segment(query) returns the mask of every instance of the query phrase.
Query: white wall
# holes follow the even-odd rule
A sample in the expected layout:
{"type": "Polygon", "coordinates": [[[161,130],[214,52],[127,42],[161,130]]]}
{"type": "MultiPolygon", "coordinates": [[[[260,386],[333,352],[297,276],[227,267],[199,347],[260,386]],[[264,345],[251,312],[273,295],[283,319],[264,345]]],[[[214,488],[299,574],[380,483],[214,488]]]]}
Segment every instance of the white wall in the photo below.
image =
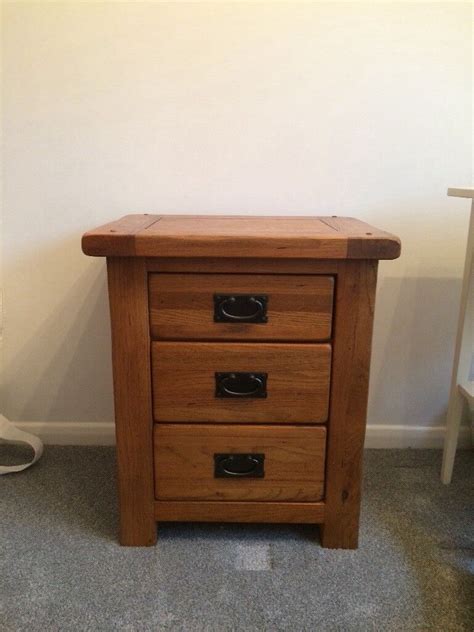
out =
{"type": "Polygon", "coordinates": [[[447,185],[468,185],[471,179],[471,13],[470,3],[189,3],[6,3],[3,7],[3,101],[4,163],[3,240],[4,333],[2,345],[3,379],[0,408],[15,421],[110,422],[113,418],[109,332],[104,261],[81,255],[80,236],[85,230],[130,212],[301,214],[342,214],[355,216],[400,235],[404,247],[401,260],[381,263],[375,331],[369,424],[437,426],[444,424],[469,202],[446,197],[447,185]]]}

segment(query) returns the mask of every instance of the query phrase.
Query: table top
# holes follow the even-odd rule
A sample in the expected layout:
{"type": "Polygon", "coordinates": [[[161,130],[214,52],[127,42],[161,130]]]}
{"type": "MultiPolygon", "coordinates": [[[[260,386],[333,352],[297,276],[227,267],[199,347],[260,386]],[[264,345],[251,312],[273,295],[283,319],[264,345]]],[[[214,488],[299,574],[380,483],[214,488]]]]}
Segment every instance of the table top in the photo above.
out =
{"type": "Polygon", "coordinates": [[[459,197],[469,198],[474,199],[474,188],[470,187],[449,187],[448,190],[448,196],[459,197]]]}
{"type": "Polygon", "coordinates": [[[146,214],[142,215],[129,215],[85,233],[82,239],[82,248],[84,253],[91,256],[170,257],[224,257],[336,259],[394,259],[400,256],[400,240],[395,236],[356,219],[336,216],[321,217],[307,216],[277,216],[159,215],[146,214]]]}

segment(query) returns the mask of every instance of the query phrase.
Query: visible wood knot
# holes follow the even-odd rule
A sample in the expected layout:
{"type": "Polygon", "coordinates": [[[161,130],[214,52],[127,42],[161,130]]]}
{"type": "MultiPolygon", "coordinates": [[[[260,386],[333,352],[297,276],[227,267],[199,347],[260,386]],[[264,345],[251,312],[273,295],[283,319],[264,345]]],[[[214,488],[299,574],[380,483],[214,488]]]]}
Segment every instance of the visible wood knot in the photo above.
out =
{"type": "Polygon", "coordinates": [[[341,497],[343,502],[344,502],[348,499],[349,495],[349,492],[347,490],[343,490],[341,497]]]}

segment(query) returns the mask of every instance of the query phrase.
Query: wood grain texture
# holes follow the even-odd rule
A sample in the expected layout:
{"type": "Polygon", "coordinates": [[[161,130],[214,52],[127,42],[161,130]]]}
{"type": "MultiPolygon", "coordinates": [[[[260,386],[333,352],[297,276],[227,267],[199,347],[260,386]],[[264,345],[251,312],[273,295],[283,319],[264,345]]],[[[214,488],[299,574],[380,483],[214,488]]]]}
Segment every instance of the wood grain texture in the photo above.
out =
{"type": "Polygon", "coordinates": [[[126,256],[135,256],[135,243],[136,235],[159,220],[161,216],[145,214],[143,215],[127,215],[118,220],[114,221],[85,233],[82,238],[82,249],[85,254],[96,256],[107,256],[111,257],[126,256]]]}
{"type": "Polygon", "coordinates": [[[301,502],[297,503],[291,502],[268,502],[190,501],[155,501],[155,519],[161,522],[172,521],[225,522],[256,523],[299,523],[320,524],[324,523],[325,507],[324,502],[311,503],[301,502]]]}
{"type": "Polygon", "coordinates": [[[152,420],[151,397],[151,383],[149,353],[150,347],[147,306],[147,280],[144,260],[124,258],[112,258],[107,260],[111,320],[117,456],[118,466],[118,485],[120,516],[120,541],[122,545],[138,546],[153,545],[156,541],[156,527],[154,515],[152,420]]]}
{"type": "Polygon", "coordinates": [[[270,250],[273,257],[282,258],[291,257],[300,258],[304,257],[327,258],[334,252],[334,258],[344,258],[346,250],[346,243],[344,239],[336,239],[337,232],[317,218],[308,217],[304,218],[240,216],[163,216],[159,223],[142,232],[137,243],[137,253],[143,256],[172,256],[179,252],[180,256],[195,257],[213,256],[242,257],[268,256],[270,250]]]}
{"type": "Polygon", "coordinates": [[[358,539],[363,450],[365,433],[371,345],[377,270],[377,262],[363,261],[341,263],[336,289],[332,381],[328,430],[326,478],[326,511],[325,524],[322,530],[322,545],[329,548],[357,548],[358,539]]]}
{"type": "Polygon", "coordinates": [[[328,408],[331,350],[330,344],[252,343],[207,343],[153,342],[152,349],[153,407],[155,420],[167,422],[266,423],[316,423],[326,421],[328,408]],[[268,372],[267,388],[268,398],[219,398],[215,396],[215,372],[268,372]]]}
{"type": "Polygon", "coordinates": [[[240,259],[220,257],[183,258],[175,257],[164,258],[160,257],[145,258],[148,272],[220,273],[231,274],[271,274],[304,275],[308,274],[315,275],[333,275],[337,272],[338,260],[291,259],[259,258],[244,258],[240,259]]]}
{"type": "Polygon", "coordinates": [[[325,427],[291,426],[262,426],[179,424],[156,424],[154,431],[155,492],[156,500],[310,501],[318,501],[323,497],[326,436],[325,427]],[[215,453],[260,453],[265,455],[263,478],[214,478],[214,457],[215,453]]]}
{"type": "Polygon", "coordinates": [[[335,217],[323,218],[324,223],[338,231],[339,233],[347,236],[347,246],[346,259],[395,259],[400,256],[401,248],[400,240],[394,236],[353,218],[335,217]]]}
{"type": "Polygon", "coordinates": [[[331,276],[247,275],[200,274],[151,274],[149,278],[149,295],[151,335],[155,339],[190,339],[265,340],[305,340],[312,341],[329,339],[331,332],[333,292],[334,281],[331,276]],[[214,322],[214,294],[244,294],[268,296],[267,323],[238,323],[214,322]]]}
{"type": "Polygon", "coordinates": [[[84,235],[82,242],[83,251],[87,254],[97,256],[182,257],[214,257],[298,259],[336,259],[359,258],[393,259],[400,255],[400,242],[398,238],[354,218],[278,216],[222,216],[162,215],[158,216],[138,216],[133,221],[129,215],[115,223],[100,227],[84,235]]]}

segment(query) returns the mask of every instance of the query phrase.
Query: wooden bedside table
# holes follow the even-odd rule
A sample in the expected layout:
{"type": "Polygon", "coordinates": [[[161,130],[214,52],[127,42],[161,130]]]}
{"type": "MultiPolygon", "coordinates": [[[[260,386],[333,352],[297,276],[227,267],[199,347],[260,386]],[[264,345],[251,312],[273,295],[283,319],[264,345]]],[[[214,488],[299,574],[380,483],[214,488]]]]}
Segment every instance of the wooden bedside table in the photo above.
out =
{"type": "Polygon", "coordinates": [[[320,524],[322,545],[333,548],[357,548],[363,455],[372,329],[378,259],[396,259],[401,252],[398,238],[354,219],[334,217],[291,217],[132,215],[84,234],[81,247],[87,255],[107,257],[112,336],[121,543],[125,545],[153,545],[156,541],[156,521],[294,522],[320,524]]]}

